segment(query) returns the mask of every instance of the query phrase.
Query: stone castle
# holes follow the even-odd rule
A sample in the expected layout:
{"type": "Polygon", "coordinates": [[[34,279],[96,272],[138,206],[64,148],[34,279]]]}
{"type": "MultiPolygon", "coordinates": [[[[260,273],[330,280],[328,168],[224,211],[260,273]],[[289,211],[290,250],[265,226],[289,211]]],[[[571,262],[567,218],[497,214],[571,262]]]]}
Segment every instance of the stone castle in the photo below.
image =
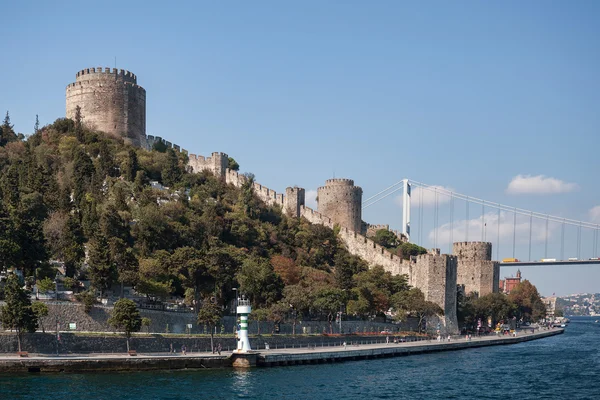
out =
{"type": "MultiPolygon", "coordinates": [[[[379,265],[394,275],[407,274],[409,284],[422,290],[426,299],[439,305],[445,312],[440,322],[445,332],[453,333],[458,331],[456,308],[457,291],[482,295],[499,292],[499,263],[491,260],[491,242],[466,242],[454,243],[452,255],[442,254],[436,249],[405,261],[370,239],[378,229],[389,229],[389,225],[370,225],[362,220],[362,190],[350,179],[328,179],[323,186],[318,188],[316,211],[305,205],[305,188],[289,187],[282,194],[254,182],[254,193],[267,204],[280,207],[289,217],[303,217],[312,223],[321,224],[332,228],[337,224],[340,228],[339,236],[351,253],[362,258],[371,266],[379,265]]],[[[238,187],[242,186],[247,179],[244,175],[228,168],[228,154],[215,152],[209,157],[192,154],[165,139],[145,134],[145,90],[137,84],[137,77],[128,71],[90,68],[77,73],[76,82],[67,86],[66,96],[67,118],[74,118],[76,106],[80,107],[83,122],[92,128],[123,138],[127,142],[150,150],[158,141],[175,150],[188,154],[188,168],[193,172],[209,171],[226,182],[238,187]]],[[[400,240],[407,240],[399,232],[393,231],[400,240]]]]}

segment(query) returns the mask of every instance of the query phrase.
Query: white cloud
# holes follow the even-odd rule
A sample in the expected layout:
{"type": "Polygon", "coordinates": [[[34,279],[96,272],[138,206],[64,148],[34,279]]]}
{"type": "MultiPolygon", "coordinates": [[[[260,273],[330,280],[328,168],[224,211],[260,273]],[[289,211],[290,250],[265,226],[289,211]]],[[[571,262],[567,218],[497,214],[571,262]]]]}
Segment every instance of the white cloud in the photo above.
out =
{"type": "Polygon", "coordinates": [[[317,209],[317,200],[316,202],[317,195],[317,191],[315,190],[307,190],[305,193],[305,204],[306,206],[315,210],[317,209]]]}
{"type": "Polygon", "coordinates": [[[570,183],[562,181],[562,180],[542,175],[533,176],[529,175],[518,175],[512,179],[505,191],[509,194],[550,194],[571,192],[578,189],[579,186],[575,183],[570,183]]]}
{"type": "MultiPolygon", "coordinates": [[[[528,216],[518,216],[516,226],[514,223],[514,214],[507,212],[500,212],[500,219],[497,212],[489,212],[484,215],[484,240],[490,242],[496,242],[498,237],[498,220],[500,231],[499,229],[500,242],[505,243],[509,242],[512,246],[513,234],[514,230],[516,233],[516,244],[525,244],[529,243],[530,222],[528,216]]],[[[466,236],[467,224],[469,233],[468,241],[477,241],[481,240],[482,228],[482,219],[480,217],[467,220],[460,220],[454,221],[452,228],[449,222],[439,226],[437,240],[439,248],[450,243],[450,234],[452,231],[452,242],[464,241],[466,236]]],[[[534,218],[532,222],[531,239],[532,243],[543,243],[546,239],[546,221],[534,218]]],[[[549,240],[553,236],[553,232],[558,229],[558,225],[551,223],[548,227],[548,236],[549,240]]],[[[429,240],[433,242],[435,238],[435,231],[431,230],[428,234],[429,240]]]]}
{"type": "MultiPolygon", "coordinates": [[[[438,205],[444,204],[450,202],[450,197],[446,192],[454,192],[453,188],[438,186],[432,186],[427,188],[413,187],[411,194],[411,207],[418,207],[422,200],[423,207],[431,207],[436,205],[436,192],[437,194],[437,201],[438,205]]],[[[394,202],[401,207],[403,202],[402,195],[395,197],[394,202]]]]}
{"type": "Polygon", "coordinates": [[[598,205],[589,210],[589,215],[591,219],[592,222],[596,223],[600,223],[600,205],[598,205]]]}

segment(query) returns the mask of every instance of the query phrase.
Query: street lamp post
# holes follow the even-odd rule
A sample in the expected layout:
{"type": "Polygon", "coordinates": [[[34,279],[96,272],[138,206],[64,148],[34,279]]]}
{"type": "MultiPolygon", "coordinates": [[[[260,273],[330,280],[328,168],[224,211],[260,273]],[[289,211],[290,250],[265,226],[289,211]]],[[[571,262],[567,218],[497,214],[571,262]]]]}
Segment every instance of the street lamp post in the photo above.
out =
{"type": "Polygon", "coordinates": [[[234,331],[236,334],[237,337],[238,330],[237,311],[237,288],[232,288],[235,294],[234,302],[235,314],[234,327],[234,331]]]}
{"type": "Polygon", "coordinates": [[[59,356],[59,346],[60,338],[59,327],[58,316],[56,316],[56,355],[59,356]]]}
{"type": "MultiPolygon", "coordinates": [[[[344,302],[343,300],[340,304],[340,310],[338,314],[339,320],[339,331],[341,335],[342,333],[342,318],[344,302]]],[[[342,289],[343,295],[343,299],[345,299],[346,293],[346,289],[342,289]]]]}

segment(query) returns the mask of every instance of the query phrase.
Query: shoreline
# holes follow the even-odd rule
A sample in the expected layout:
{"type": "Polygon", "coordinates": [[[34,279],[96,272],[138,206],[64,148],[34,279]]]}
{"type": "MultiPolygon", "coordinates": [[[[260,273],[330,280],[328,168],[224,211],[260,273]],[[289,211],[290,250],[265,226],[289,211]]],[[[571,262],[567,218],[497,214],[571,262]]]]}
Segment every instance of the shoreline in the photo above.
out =
{"type": "Polygon", "coordinates": [[[481,347],[514,344],[546,338],[564,333],[564,329],[553,329],[534,333],[521,333],[515,337],[497,336],[475,337],[469,342],[463,338],[450,341],[426,341],[398,343],[357,345],[348,342],[347,346],[317,347],[294,349],[261,350],[248,353],[230,353],[219,355],[210,353],[198,353],[186,355],[165,355],[139,354],[135,356],[120,354],[85,356],[76,355],[66,356],[36,356],[20,357],[16,354],[0,355],[0,373],[57,373],[147,371],[244,367],[267,367],[334,362],[401,356],[447,351],[454,351],[481,347]]]}

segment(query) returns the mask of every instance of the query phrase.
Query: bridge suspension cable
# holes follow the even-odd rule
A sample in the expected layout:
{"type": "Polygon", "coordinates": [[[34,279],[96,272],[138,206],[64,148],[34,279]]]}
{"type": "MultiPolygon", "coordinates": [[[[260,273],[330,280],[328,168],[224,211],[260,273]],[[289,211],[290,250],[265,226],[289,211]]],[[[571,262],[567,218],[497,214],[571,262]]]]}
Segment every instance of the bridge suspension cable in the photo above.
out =
{"type": "MultiPolygon", "coordinates": [[[[503,218],[503,213],[513,214],[513,229],[512,254],[515,259],[516,251],[517,216],[524,216],[529,217],[529,232],[528,255],[530,261],[532,254],[533,228],[533,219],[541,220],[545,223],[544,246],[544,258],[548,258],[550,229],[550,222],[561,225],[561,259],[564,259],[565,249],[565,233],[567,225],[577,227],[577,259],[581,258],[582,244],[582,229],[593,229],[593,240],[591,248],[595,257],[599,256],[598,252],[600,245],[600,224],[561,217],[510,206],[496,202],[492,202],[455,192],[439,186],[428,185],[424,183],[407,179],[403,179],[364,200],[363,210],[404,189],[404,214],[408,214],[407,223],[403,223],[406,232],[410,232],[410,191],[411,187],[419,188],[418,203],[419,211],[417,215],[418,219],[418,235],[414,235],[422,245],[423,241],[424,203],[424,191],[433,192],[434,208],[435,206],[433,220],[434,226],[433,237],[434,247],[438,247],[439,236],[440,202],[446,203],[448,199],[440,200],[440,196],[445,196],[450,199],[450,218],[449,222],[450,230],[449,235],[451,252],[454,238],[455,212],[456,200],[465,201],[465,224],[464,241],[470,241],[470,203],[481,205],[481,241],[487,241],[487,224],[485,212],[490,209],[497,209],[496,257],[499,258],[500,236],[500,225],[503,218]]],[[[443,237],[447,238],[448,233],[443,229],[443,237]]],[[[524,224],[520,224],[518,228],[521,233],[524,224]]],[[[538,228],[536,222],[536,233],[538,228]]]]}
{"type": "Polygon", "coordinates": [[[365,200],[362,208],[363,210],[373,205],[395,193],[403,189],[404,185],[403,186],[404,181],[400,181],[396,183],[381,191],[365,200]]]}
{"type": "MultiPolygon", "coordinates": [[[[581,251],[582,229],[593,229],[593,236],[592,250],[596,258],[600,245],[600,224],[561,217],[510,206],[501,203],[493,202],[451,191],[439,186],[428,185],[424,183],[407,179],[408,184],[419,189],[419,233],[418,237],[419,243],[423,243],[423,194],[425,190],[433,192],[435,208],[434,213],[434,229],[433,236],[434,246],[437,247],[439,235],[438,231],[440,196],[446,196],[450,198],[450,244],[454,239],[453,235],[455,218],[454,212],[456,200],[465,201],[465,224],[464,241],[470,241],[470,203],[477,204],[482,206],[481,222],[482,226],[481,236],[482,240],[487,240],[487,232],[486,209],[493,208],[497,209],[497,233],[496,255],[499,259],[500,227],[503,212],[513,215],[513,227],[512,254],[515,259],[516,251],[517,215],[529,217],[528,257],[531,261],[533,238],[533,219],[542,220],[545,226],[544,243],[544,258],[548,258],[550,229],[550,222],[560,224],[561,228],[561,259],[564,259],[565,247],[565,226],[577,226],[577,258],[581,258],[581,251]]],[[[400,189],[389,191],[403,182],[399,182],[380,193],[384,198],[400,189]]],[[[374,199],[367,205],[371,205],[380,199],[374,199]]]]}
{"type": "Polygon", "coordinates": [[[467,201],[475,204],[484,205],[520,215],[529,216],[539,219],[547,219],[551,222],[555,222],[559,223],[564,222],[569,225],[578,226],[589,229],[600,229],[600,224],[565,218],[514,207],[473,197],[450,191],[438,186],[427,185],[417,181],[409,180],[409,184],[428,190],[433,191],[433,187],[437,188],[437,193],[449,196],[452,194],[455,198],[467,201]]]}

